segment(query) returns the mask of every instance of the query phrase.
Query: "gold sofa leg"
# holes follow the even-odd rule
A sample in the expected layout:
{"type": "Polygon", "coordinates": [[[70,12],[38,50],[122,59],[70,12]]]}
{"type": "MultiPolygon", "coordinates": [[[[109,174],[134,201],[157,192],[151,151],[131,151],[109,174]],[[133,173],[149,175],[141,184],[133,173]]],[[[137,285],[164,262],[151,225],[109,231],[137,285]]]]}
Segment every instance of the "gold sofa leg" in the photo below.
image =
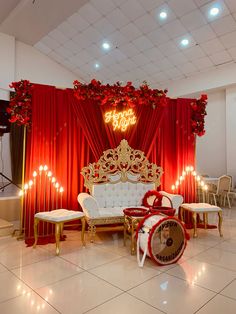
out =
{"type": "Polygon", "coordinates": [[[94,241],[95,236],[96,232],[96,226],[94,225],[90,222],[88,228],[90,238],[90,242],[93,243],[94,241]]]}

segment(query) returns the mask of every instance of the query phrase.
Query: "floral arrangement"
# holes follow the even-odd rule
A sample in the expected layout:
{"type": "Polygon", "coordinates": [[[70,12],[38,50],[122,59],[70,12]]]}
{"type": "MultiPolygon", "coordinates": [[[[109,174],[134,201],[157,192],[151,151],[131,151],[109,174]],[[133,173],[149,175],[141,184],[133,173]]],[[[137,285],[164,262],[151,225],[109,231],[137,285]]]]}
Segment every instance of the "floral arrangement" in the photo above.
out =
{"type": "Polygon", "coordinates": [[[192,115],[191,120],[192,130],[193,134],[195,134],[199,136],[203,136],[205,134],[205,130],[204,127],[205,127],[204,123],[206,112],[207,99],[207,95],[201,95],[201,98],[196,100],[196,101],[191,104],[192,108],[192,115]]]}
{"type": "Polygon", "coordinates": [[[150,89],[146,82],[145,82],[137,89],[133,86],[131,82],[127,82],[126,86],[122,86],[119,82],[113,85],[104,85],[99,81],[94,79],[88,84],[84,84],[78,81],[74,81],[74,88],[75,94],[78,99],[83,101],[91,99],[97,101],[102,105],[107,105],[116,106],[121,105],[125,106],[134,107],[139,104],[140,105],[150,105],[154,110],[157,106],[166,104],[166,96],[167,90],[150,89]]]}
{"type": "Polygon", "coordinates": [[[18,82],[12,82],[9,86],[10,88],[14,88],[15,90],[16,91],[12,93],[10,100],[9,106],[7,109],[7,111],[11,116],[9,120],[12,123],[16,123],[20,125],[30,126],[31,120],[31,105],[32,91],[33,85],[27,80],[21,80],[18,82]]]}

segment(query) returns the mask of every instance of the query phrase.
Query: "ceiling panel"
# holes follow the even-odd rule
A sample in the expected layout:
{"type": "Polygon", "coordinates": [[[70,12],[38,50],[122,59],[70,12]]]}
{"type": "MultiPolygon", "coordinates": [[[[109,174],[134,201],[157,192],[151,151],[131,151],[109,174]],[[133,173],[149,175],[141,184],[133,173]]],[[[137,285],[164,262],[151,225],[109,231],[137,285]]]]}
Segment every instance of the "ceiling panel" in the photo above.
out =
{"type": "Polygon", "coordinates": [[[44,11],[44,16],[40,13],[48,1],[44,0],[38,1],[33,5],[31,0],[17,1],[9,1],[10,10],[7,14],[7,6],[3,7],[5,18],[0,27],[4,31],[10,24],[15,24],[10,31],[20,40],[33,44],[35,48],[77,74],[82,81],[87,81],[93,78],[98,78],[105,83],[130,80],[137,84],[146,79],[156,86],[161,83],[166,83],[179,78],[188,77],[200,72],[215,68],[220,65],[236,61],[236,0],[220,0],[216,1],[204,0],[95,0],[72,0],[68,2],[61,0],[50,0],[53,10],[44,11]],[[215,17],[209,17],[209,10],[217,1],[220,6],[220,14],[215,17]],[[106,51],[101,47],[104,42],[110,43],[110,49],[106,51]],[[167,13],[167,19],[160,19],[159,13],[163,11],[167,13]],[[181,44],[182,39],[190,41],[186,47],[181,44]],[[35,16],[40,14],[44,17],[39,20],[35,16]],[[33,25],[30,30],[29,25],[33,25]]]}

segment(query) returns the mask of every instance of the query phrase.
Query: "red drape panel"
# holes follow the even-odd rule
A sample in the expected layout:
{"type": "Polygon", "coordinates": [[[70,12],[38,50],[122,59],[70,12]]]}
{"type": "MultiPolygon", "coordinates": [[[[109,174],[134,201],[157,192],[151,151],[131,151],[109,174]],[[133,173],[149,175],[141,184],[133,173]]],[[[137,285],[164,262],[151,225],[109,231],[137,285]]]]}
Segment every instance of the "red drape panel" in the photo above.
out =
{"type": "Polygon", "coordinates": [[[101,111],[97,103],[93,101],[84,102],[78,101],[75,96],[71,102],[75,116],[84,133],[85,136],[96,160],[98,160],[104,150],[109,148],[109,143],[107,138],[103,119],[101,111]]]}
{"type": "MultiPolygon", "coordinates": [[[[37,182],[37,187],[33,186],[25,197],[25,208],[23,221],[25,230],[26,240],[33,237],[33,218],[35,212],[58,208],[61,207],[75,210],[79,209],[77,199],[78,191],[82,189],[82,184],[80,178],[80,171],[83,166],[87,165],[89,161],[94,161],[90,149],[83,132],[75,118],[71,104],[74,100],[73,90],[59,90],[54,87],[35,84],[32,97],[32,130],[28,132],[27,143],[26,174],[26,180],[32,178],[33,171],[38,171],[37,182]],[[46,181],[46,173],[43,171],[40,177],[38,172],[39,165],[47,165],[53,174],[64,189],[62,196],[57,191],[55,194],[55,188],[46,181]],[[44,192],[44,188],[47,195],[51,195],[51,199],[45,201],[44,192]]],[[[49,235],[51,231],[50,227],[44,227],[40,229],[40,234],[49,235]]]]}
{"type": "MultiPolygon", "coordinates": [[[[165,114],[161,128],[159,128],[157,151],[153,149],[152,155],[152,159],[157,159],[157,163],[163,167],[164,171],[161,188],[168,192],[172,192],[171,187],[178,179],[187,166],[191,165],[191,166],[195,167],[195,138],[191,131],[191,99],[169,99],[168,105],[165,114]]],[[[184,202],[195,202],[195,181],[193,176],[189,174],[175,192],[184,195],[184,202]]]]}

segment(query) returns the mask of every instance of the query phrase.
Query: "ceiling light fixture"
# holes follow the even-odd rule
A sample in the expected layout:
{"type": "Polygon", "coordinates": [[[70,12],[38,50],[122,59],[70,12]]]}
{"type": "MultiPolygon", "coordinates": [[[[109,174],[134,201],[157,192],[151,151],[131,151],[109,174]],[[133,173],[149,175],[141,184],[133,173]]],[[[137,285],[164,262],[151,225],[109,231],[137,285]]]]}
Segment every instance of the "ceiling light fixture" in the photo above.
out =
{"type": "Polygon", "coordinates": [[[218,7],[213,7],[209,10],[211,11],[209,12],[211,16],[217,16],[218,15],[220,11],[218,7]]]}
{"type": "Polygon", "coordinates": [[[95,63],[94,65],[95,69],[99,69],[100,68],[100,64],[99,63],[95,63]]]}
{"type": "Polygon", "coordinates": [[[110,45],[108,42],[104,42],[102,45],[103,49],[105,50],[109,50],[111,46],[110,45]]]}
{"type": "Polygon", "coordinates": [[[166,11],[162,11],[162,13],[161,11],[159,15],[161,19],[166,19],[167,17],[167,12],[166,11]]]}
{"type": "Polygon", "coordinates": [[[189,40],[185,38],[186,39],[182,39],[181,41],[181,45],[185,47],[188,46],[189,42],[189,40]]]}

